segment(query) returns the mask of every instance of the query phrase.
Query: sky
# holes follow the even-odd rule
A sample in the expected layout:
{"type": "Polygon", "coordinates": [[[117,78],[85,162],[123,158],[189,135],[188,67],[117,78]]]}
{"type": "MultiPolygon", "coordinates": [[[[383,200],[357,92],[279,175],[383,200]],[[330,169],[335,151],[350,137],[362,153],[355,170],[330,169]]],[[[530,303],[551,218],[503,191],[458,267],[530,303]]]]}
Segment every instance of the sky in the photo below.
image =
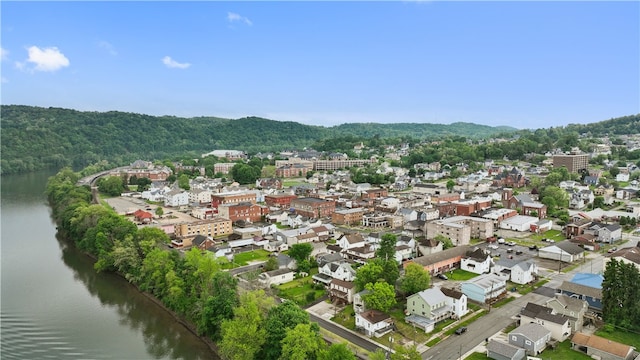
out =
{"type": "Polygon", "coordinates": [[[438,123],[469,122],[478,124],[533,129],[593,122],[640,113],[640,1],[384,1],[291,1],[101,2],[87,1],[51,2],[1,2],[1,103],[66,108],[88,111],[117,111],[186,117],[207,116],[234,118],[252,116],[326,126],[357,122],[396,123],[438,123]]]}

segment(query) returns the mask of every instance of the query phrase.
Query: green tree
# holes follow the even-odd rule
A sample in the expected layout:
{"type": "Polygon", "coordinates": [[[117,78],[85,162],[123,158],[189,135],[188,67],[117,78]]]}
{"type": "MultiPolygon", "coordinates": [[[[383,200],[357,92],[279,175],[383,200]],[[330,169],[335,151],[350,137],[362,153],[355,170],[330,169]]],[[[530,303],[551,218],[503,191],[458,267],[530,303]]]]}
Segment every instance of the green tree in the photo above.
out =
{"type": "Polygon", "coordinates": [[[420,360],[422,359],[420,354],[417,350],[416,346],[404,347],[406,346],[399,345],[394,348],[395,353],[391,354],[390,360],[420,360]]]}
{"type": "Polygon", "coordinates": [[[253,184],[260,177],[261,173],[261,168],[255,167],[248,164],[238,163],[230,170],[230,174],[234,180],[241,184],[253,184]]]}
{"type": "Polygon", "coordinates": [[[150,179],[146,177],[142,177],[137,179],[136,183],[138,187],[137,190],[141,192],[144,191],[149,190],[150,186],[152,183],[151,179],[150,179]]]}
{"type": "Polygon", "coordinates": [[[289,300],[270,309],[266,319],[264,328],[266,332],[265,342],[257,358],[268,360],[276,360],[280,358],[282,350],[282,340],[286,337],[286,330],[295,328],[299,324],[309,324],[309,314],[303,310],[294,303],[289,300]]]}
{"type": "Polygon", "coordinates": [[[400,285],[400,289],[403,294],[408,295],[414,294],[423,290],[429,288],[431,279],[429,274],[421,265],[414,263],[409,263],[405,268],[405,275],[401,278],[400,285]]]}
{"type": "Polygon", "coordinates": [[[363,296],[363,300],[367,308],[374,309],[384,312],[388,311],[396,304],[395,291],[393,286],[385,282],[378,282],[374,283],[369,283],[364,287],[370,292],[363,296]]]}
{"type": "Polygon", "coordinates": [[[190,189],[190,180],[187,174],[181,174],[178,178],[178,185],[181,189],[188,190],[190,189]]]}
{"type": "Polygon", "coordinates": [[[446,184],[446,189],[447,187],[448,192],[452,192],[456,184],[456,183],[453,179],[449,179],[446,184]]]}
{"type": "Polygon", "coordinates": [[[119,196],[123,191],[124,193],[125,188],[123,184],[122,178],[115,176],[110,176],[105,178],[101,178],[98,182],[98,190],[102,193],[106,194],[110,196],[119,196]]]}
{"type": "Polygon", "coordinates": [[[603,208],[605,205],[605,200],[603,196],[595,196],[593,204],[594,208],[603,208]]]}
{"type": "Polygon", "coordinates": [[[289,248],[288,255],[299,263],[305,260],[308,260],[313,250],[313,245],[309,243],[297,243],[299,244],[294,244],[289,248]]]}
{"type": "Polygon", "coordinates": [[[198,328],[201,332],[206,334],[217,340],[220,336],[220,325],[222,321],[233,317],[233,309],[238,303],[238,299],[236,291],[237,283],[237,279],[227,272],[217,272],[213,275],[212,286],[212,294],[206,299],[199,323],[198,328]]]}
{"type": "Polygon", "coordinates": [[[369,262],[364,265],[360,267],[356,270],[356,277],[354,281],[357,292],[358,291],[364,290],[367,284],[374,283],[379,281],[383,281],[384,277],[383,276],[384,269],[382,265],[376,262],[369,262]]]}
{"type": "Polygon", "coordinates": [[[381,237],[380,247],[376,251],[376,257],[382,260],[387,261],[395,261],[396,248],[397,238],[394,234],[389,233],[385,234],[381,237]]]}
{"type": "Polygon", "coordinates": [[[158,217],[162,217],[164,213],[164,211],[162,207],[158,206],[156,209],[155,213],[158,217]]]}
{"type": "Polygon", "coordinates": [[[603,318],[606,323],[619,327],[628,331],[636,331],[640,330],[640,285],[640,271],[632,264],[617,260],[613,257],[607,264],[604,273],[604,279],[602,285],[603,295],[602,299],[603,307],[603,318]]]}
{"type": "Polygon", "coordinates": [[[222,338],[218,344],[222,358],[230,360],[249,360],[254,359],[264,343],[266,336],[266,330],[263,325],[268,309],[274,306],[273,298],[267,296],[261,289],[257,291],[245,292],[240,296],[239,305],[235,307],[233,311],[234,315],[232,319],[223,320],[221,327],[222,338]]]}
{"type": "Polygon", "coordinates": [[[379,348],[374,352],[369,354],[369,360],[387,360],[387,355],[384,350],[383,350],[379,348]]]}
{"type": "Polygon", "coordinates": [[[265,264],[265,268],[264,266],[265,271],[269,271],[276,270],[279,266],[277,258],[274,256],[270,256],[265,264]]]}
{"type": "Polygon", "coordinates": [[[452,248],[455,246],[450,238],[447,237],[443,235],[439,234],[434,237],[434,240],[441,242],[442,242],[443,246],[443,250],[450,249],[448,248],[452,248]]]}
{"type": "Polygon", "coordinates": [[[356,360],[355,355],[350,351],[346,343],[333,343],[325,350],[320,353],[318,360],[356,360]]]}
{"type": "Polygon", "coordinates": [[[326,346],[319,333],[319,328],[317,323],[302,323],[297,325],[293,328],[287,329],[285,337],[281,341],[282,347],[281,360],[313,360],[318,358],[318,355],[326,346]]]}
{"type": "Polygon", "coordinates": [[[612,178],[614,178],[620,173],[620,169],[616,166],[614,166],[609,169],[609,174],[610,174],[612,178]]]}

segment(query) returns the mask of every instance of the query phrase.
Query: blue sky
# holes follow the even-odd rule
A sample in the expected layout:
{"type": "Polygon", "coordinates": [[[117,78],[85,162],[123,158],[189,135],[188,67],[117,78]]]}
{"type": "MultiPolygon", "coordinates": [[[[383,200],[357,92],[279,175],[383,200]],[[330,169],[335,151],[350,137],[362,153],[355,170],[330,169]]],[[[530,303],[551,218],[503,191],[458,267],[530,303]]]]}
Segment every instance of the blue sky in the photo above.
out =
{"type": "Polygon", "coordinates": [[[1,1],[2,103],[61,107],[95,111],[117,110],[155,115],[240,117],[251,116],[329,126],[347,122],[379,122],[450,123],[459,121],[490,125],[508,125],[520,128],[544,128],[572,123],[589,123],[640,112],[640,2],[475,1],[317,2],[13,2],[1,1]]]}

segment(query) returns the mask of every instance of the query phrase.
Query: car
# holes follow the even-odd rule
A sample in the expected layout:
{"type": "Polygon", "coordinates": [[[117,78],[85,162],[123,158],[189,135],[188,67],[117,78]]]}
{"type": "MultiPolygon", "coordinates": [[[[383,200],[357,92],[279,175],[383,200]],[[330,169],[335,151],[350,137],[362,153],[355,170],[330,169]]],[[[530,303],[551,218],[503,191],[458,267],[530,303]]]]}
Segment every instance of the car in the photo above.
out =
{"type": "Polygon", "coordinates": [[[516,253],[516,255],[521,255],[523,252],[521,250],[517,250],[516,253]]]}
{"type": "Polygon", "coordinates": [[[500,238],[496,241],[500,244],[504,244],[505,243],[505,239],[501,238],[500,238]]]}
{"type": "Polygon", "coordinates": [[[507,245],[511,246],[515,246],[517,245],[516,242],[512,241],[508,242],[507,241],[507,245]]]}
{"type": "Polygon", "coordinates": [[[448,277],[444,274],[439,274],[436,276],[440,279],[444,280],[448,280],[448,277]]]}
{"type": "Polygon", "coordinates": [[[455,330],[455,334],[460,335],[466,332],[467,331],[467,327],[461,327],[455,330]]]}
{"type": "Polygon", "coordinates": [[[513,251],[513,249],[511,248],[509,248],[505,251],[508,253],[512,253],[513,251]]]}
{"type": "Polygon", "coordinates": [[[608,251],[608,253],[612,253],[616,251],[617,251],[617,247],[612,247],[614,248],[610,248],[608,251]]]}
{"type": "Polygon", "coordinates": [[[532,245],[528,248],[531,250],[537,250],[537,246],[536,245],[532,245]]]}
{"type": "Polygon", "coordinates": [[[498,249],[499,247],[498,245],[492,244],[487,246],[489,247],[487,248],[494,249],[498,249]]]}

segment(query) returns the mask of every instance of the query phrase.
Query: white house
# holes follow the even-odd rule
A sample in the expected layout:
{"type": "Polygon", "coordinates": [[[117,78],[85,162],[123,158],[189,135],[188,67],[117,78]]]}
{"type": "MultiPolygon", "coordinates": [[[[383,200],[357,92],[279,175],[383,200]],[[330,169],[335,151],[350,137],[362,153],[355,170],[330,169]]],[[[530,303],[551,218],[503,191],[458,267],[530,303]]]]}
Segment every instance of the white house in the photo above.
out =
{"type": "Polygon", "coordinates": [[[272,285],[277,285],[285,283],[293,280],[295,273],[293,270],[286,268],[282,269],[277,269],[272,271],[261,273],[259,276],[259,281],[263,286],[268,287],[272,285]]]}
{"type": "Polygon", "coordinates": [[[577,245],[569,241],[566,240],[559,243],[539,249],[538,254],[539,257],[548,259],[557,260],[569,263],[582,259],[584,254],[584,250],[577,245]]]}
{"type": "Polygon", "coordinates": [[[355,285],[352,281],[344,281],[337,279],[332,279],[329,286],[329,296],[332,302],[339,302],[345,304],[351,304],[353,301],[355,285]]]}
{"type": "Polygon", "coordinates": [[[515,283],[520,284],[525,284],[533,282],[538,272],[538,267],[536,263],[532,261],[521,261],[511,268],[511,273],[510,280],[515,283]]]}
{"type": "Polygon", "coordinates": [[[611,244],[616,241],[621,239],[622,235],[622,227],[618,224],[608,224],[593,222],[588,229],[585,229],[584,233],[593,235],[597,237],[597,241],[611,244]]]}
{"type": "Polygon", "coordinates": [[[543,326],[543,327],[551,332],[551,338],[552,338],[561,342],[567,339],[572,333],[569,317],[559,314],[553,312],[553,309],[544,306],[529,302],[525,306],[520,312],[520,324],[532,323],[536,323],[543,326]]]}
{"type": "Polygon", "coordinates": [[[165,206],[172,207],[184,206],[189,204],[189,193],[181,189],[175,189],[165,193],[164,204],[165,206]]]}
{"type": "Polygon", "coordinates": [[[488,273],[490,269],[492,263],[490,255],[481,249],[475,249],[475,250],[467,252],[467,254],[461,258],[461,262],[460,269],[471,272],[478,274],[488,273]]]}
{"type": "Polygon", "coordinates": [[[345,261],[339,262],[330,262],[319,268],[319,273],[312,276],[312,279],[328,286],[330,284],[331,280],[336,279],[344,281],[352,281],[355,279],[356,273],[349,263],[345,261]]]}
{"type": "Polygon", "coordinates": [[[344,234],[337,239],[336,244],[343,249],[349,249],[359,247],[363,247],[365,244],[365,239],[361,234],[356,232],[357,233],[350,233],[344,234]]]}
{"type": "Polygon", "coordinates": [[[377,310],[368,310],[360,313],[356,313],[355,325],[357,329],[361,329],[368,337],[380,337],[387,333],[391,332],[393,329],[393,321],[389,315],[377,310]]]}
{"type": "Polygon", "coordinates": [[[469,312],[467,304],[467,296],[461,292],[456,290],[443,287],[440,289],[447,299],[447,304],[450,306],[453,318],[459,319],[465,315],[469,312]]]}
{"type": "Polygon", "coordinates": [[[191,188],[188,193],[189,197],[189,202],[192,203],[203,204],[207,203],[211,203],[211,196],[213,193],[212,191],[203,189],[195,188],[191,188]]]}

